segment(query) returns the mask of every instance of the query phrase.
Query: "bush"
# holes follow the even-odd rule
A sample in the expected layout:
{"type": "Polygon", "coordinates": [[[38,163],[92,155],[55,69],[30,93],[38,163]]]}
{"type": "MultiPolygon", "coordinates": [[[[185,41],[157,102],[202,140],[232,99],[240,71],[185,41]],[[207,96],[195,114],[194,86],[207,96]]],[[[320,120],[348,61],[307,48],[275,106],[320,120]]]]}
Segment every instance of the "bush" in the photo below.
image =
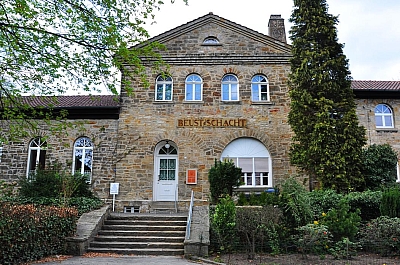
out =
{"type": "Polygon", "coordinates": [[[33,205],[17,205],[5,202],[0,202],[0,250],[1,264],[19,264],[24,262],[36,260],[49,255],[61,254],[64,247],[65,238],[74,234],[76,228],[77,212],[74,208],[61,208],[45,206],[37,207],[33,205]]]}
{"type": "Polygon", "coordinates": [[[331,233],[332,233],[333,239],[336,242],[340,241],[344,238],[348,238],[351,240],[353,240],[358,231],[361,219],[358,208],[355,212],[350,212],[350,207],[346,199],[341,199],[336,207],[328,212],[323,214],[320,221],[322,225],[326,225],[331,233]]]}
{"type": "Polygon", "coordinates": [[[393,255],[400,255],[400,218],[390,218],[386,216],[382,216],[372,220],[361,228],[359,234],[359,240],[363,248],[368,251],[374,253],[380,254],[384,256],[393,255]]]}
{"type": "Polygon", "coordinates": [[[382,196],[382,191],[372,191],[368,190],[363,192],[352,192],[346,195],[346,199],[348,200],[351,210],[351,211],[355,212],[358,208],[360,211],[360,216],[363,221],[368,221],[376,218],[380,216],[380,207],[382,196]]]}
{"type": "Polygon", "coordinates": [[[314,191],[308,193],[307,196],[309,197],[310,201],[311,208],[313,213],[314,219],[318,219],[320,217],[321,213],[325,212],[325,213],[336,207],[341,199],[343,198],[343,195],[338,193],[334,190],[328,189],[324,190],[312,190],[314,191]]]}
{"type": "Polygon", "coordinates": [[[211,198],[212,202],[217,203],[219,199],[225,195],[232,197],[233,193],[233,189],[237,187],[241,184],[241,168],[237,168],[233,162],[229,160],[222,162],[218,160],[215,160],[215,164],[209,171],[208,177],[209,177],[210,188],[211,198]]]}
{"type": "Polygon", "coordinates": [[[336,259],[350,259],[355,256],[356,256],[358,250],[361,246],[357,243],[352,242],[347,238],[343,238],[343,239],[335,243],[332,248],[329,249],[330,254],[336,259]]]}
{"type": "Polygon", "coordinates": [[[236,210],[235,205],[233,201],[229,196],[226,196],[221,198],[215,209],[215,211],[213,215],[211,224],[218,238],[220,249],[222,251],[231,249],[233,245],[235,238],[236,214],[236,210]]]}
{"type": "Polygon", "coordinates": [[[311,209],[310,200],[308,194],[303,185],[302,185],[293,178],[290,178],[282,184],[281,189],[279,204],[280,207],[283,211],[283,219],[285,223],[289,229],[293,230],[298,227],[305,225],[313,220],[313,213],[311,209]]]}
{"type": "Polygon", "coordinates": [[[238,207],[236,211],[236,228],[241,235],[245,238],[247,243],[249,254],[249,259],[254,259],[255,255],[256,247],[256,242],[263,242],[266,240],[268,243],[269,247],[268,251],[275,254],[280,253],[277,226],[280,220],[282,214],[280,209],[274,207],[270,205],[262,207],[252,207],[250,206],[238,207]]]}
{"type": "Polygon", "coordinates": [[[400,189],[397,187],[393,187],[386,190],[382,193],[382,197],[380,207],[380,211],[381,215],[387,216],[390,217],[400,217],[400,189]]]}
{"type": "Polygon", "coordinates": [[[104,205],[103,201],[95,197],[91,198],[85,197],[76,197],[69,200],[66,206],[62,198],[58,198],[38,197],[32,198],[26,197],[22,197],[18,197],[8,198],[3,201],[5,201],[16,204],[21,204],[25,205],[28,204],[32,204],[36,206],[53,206],[60,207],[64,206],[73,207],[78,211],[79,216],[86,212],[88,212],[99,208],[104,205]]]}
{"type": "Polygon", "coordinates": [[[331,241],[330,239],[331,235],[327,227],[316,222],[315,223],[302,226],[296,229],[298,232],[298,234],[294,236],[294,241],[296,244],[298,251],[304,255],[310,254],[323,255],[328,253],[329,246],[331,241]]]}
{"type": "Polygon", "coordinates": [[[71,175],[59,170],[39,170],[34,174],[28,177],[30,178],[22,177],[19,181],[20,191],[20,196],[25,197],[33,197],[64,198],[64,200],[74,197],[94,197],[87,182],[87,178],[84,176],[79,174],[71,175]]]}
{"type": "Polygon", "coordinates": [[[239,196],[237,204],[240,206],[248,206],[246,205],[256,206],[277,205],[279,202],[279,197],[277,192],[270,193],[266,192],[262,192],[258,194],[257,194],[253,192],[248,195],[244,193],[240,193],[239,196]]]}
{"type": "Polygon", "coordinates": [[[365,182],[365,189],[376,189],[385,184],[395,183],[397,177],[397,173],[396,169],[397,165],[397,155],[396,153],[389,144],[385,144],[381,145],[374,144],[363,150],[363,170],[365,182]]]}

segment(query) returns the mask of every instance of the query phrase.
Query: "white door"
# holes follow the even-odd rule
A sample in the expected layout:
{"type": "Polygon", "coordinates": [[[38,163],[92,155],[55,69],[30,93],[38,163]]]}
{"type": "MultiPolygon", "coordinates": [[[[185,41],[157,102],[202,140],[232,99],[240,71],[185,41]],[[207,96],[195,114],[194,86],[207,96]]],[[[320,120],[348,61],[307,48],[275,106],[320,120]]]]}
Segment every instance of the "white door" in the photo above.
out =
{"type": "Polygon", "coordinates": [[[155,167],[154,190],[154,201],[174,201],[177,199],[176,197],[178,166],[178,161],[177,152],[176,148],[167,142],[162,144],[157,153],[155,161],[155,167]]]}

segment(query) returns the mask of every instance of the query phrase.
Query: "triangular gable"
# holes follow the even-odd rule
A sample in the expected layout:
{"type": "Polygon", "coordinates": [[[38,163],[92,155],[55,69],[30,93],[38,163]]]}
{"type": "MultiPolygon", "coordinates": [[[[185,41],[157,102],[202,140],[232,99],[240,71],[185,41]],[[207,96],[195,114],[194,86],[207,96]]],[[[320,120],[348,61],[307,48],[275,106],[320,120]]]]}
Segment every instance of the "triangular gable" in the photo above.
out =
{"type": "Polygon", "coordinates": [[[206,15],[198,18],[194,20],[151,38],[146,42],[134,46],[138,48],[145,46],[149,42],[158,42],[162,44],[168,43],[170,41],[188,33],[192,31],[200,28],[208,24],[213,23],[223,28],[230,30],[240,36],[246,37],[262,44],[270,47],[276,51],[276,53],[291,53],[291,46],[274,38],[251,29],[216,15],[210,13],[206,15]]]}

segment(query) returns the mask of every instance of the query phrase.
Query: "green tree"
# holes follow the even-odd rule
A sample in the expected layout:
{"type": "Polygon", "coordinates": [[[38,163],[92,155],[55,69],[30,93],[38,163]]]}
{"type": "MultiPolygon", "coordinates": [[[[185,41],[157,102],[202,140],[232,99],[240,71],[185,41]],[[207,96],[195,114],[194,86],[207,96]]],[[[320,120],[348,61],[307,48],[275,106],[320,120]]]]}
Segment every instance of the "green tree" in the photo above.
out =
{"type": "Polygon", "coordinates": [[[233,189],[241,184],[241,172],[242,174],[241,168],[237,168],[234,163],[230,160],[224,161],[215,160],[214,166],[210,169],[208,174],[210,186],[211,199],[214,203],[218,202],[219,198],[225,195],[229,195],[231,197],[233,193],[233,189]]]}
{"type": "Polygon", "coordinates": [[[374,144],[363,149],[363,170],[365,181],[365,185],[367,189],[374,189],[378,188],[384,184],[392,184],[396,182],[397,174],[397,154],[392,148],[389,144],[385,144],[381,145],[374,144]]]}
{"type": "Polygon", "coordinates": [[[294,0],[294,8],[290,21],[294,24],[290,30],[292,43],[291,73],[289,77],[291,104],[291,109],[289,113],[289,123],[295,134],[291,149],[291,162],[310,176],[310,189],[314,189],[314,182],[318,181],[323,188],[328,188],[346,192],[363,184],[363,177],[361,171],[362,159],[362,148],[366,142],[365,135],[365,128],[359,126],[355,108],[354,95],[351,89],[351,79],[348,67],[348,61],[343,53],[343,45],[338,42],[336,25],[338,21],[337,17],[328,14],[328,7],[325,0],[294,0]]]}
{"type": "MultiPolygon", "coordinates": [[[[156,0],[51,0],[47,1],[39,0],[1,0],[0,6],[0,97],[1,117],[3,121],[0,140],[13,140],[13,136],[25,136],[27,127],[37,130],[38,122],[29,118],[39,117],[43,120],[50,120],[49,112],[32,108],[28,102],[21,100],[21,95],[50,95],[61,94],[70,88],[92,92],[104,87],[116,95],[120,85],[119,70],[124,62],[131,65],[129,73],[122,73],[126,75],[132,75],[144,77],[144,66],[141,60],[142,56],[155,58],[153,67],[163,66],[162,61],[156,50],[161,47],[157,42],[149,43],[141,48],[132,47],[150,37],[145,28],[146,23],[154,18],[153,11],[159,9],[163,2],[156,0]],[[5,124],[4,120],[13,120],[5,124]]],[[[49,99],[46,107],[51,109],[56,103],[49,99]]],[[[125,85],[124,88],[130,93],[133,86],[125,85]]],[[[58,116],[65,117],[65,113],[58,116]]]]}

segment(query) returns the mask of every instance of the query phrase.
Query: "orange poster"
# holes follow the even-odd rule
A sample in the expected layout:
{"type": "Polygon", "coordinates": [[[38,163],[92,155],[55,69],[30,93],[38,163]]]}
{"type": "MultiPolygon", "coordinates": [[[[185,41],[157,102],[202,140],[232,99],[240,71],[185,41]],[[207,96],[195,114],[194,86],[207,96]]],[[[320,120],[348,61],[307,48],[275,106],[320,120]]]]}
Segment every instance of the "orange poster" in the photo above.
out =
{"type": "Polygon", "coordinates": [[[197,169],[188,169],[187,171],[186,180],[186,184],[197,184],[197,169]]]}

